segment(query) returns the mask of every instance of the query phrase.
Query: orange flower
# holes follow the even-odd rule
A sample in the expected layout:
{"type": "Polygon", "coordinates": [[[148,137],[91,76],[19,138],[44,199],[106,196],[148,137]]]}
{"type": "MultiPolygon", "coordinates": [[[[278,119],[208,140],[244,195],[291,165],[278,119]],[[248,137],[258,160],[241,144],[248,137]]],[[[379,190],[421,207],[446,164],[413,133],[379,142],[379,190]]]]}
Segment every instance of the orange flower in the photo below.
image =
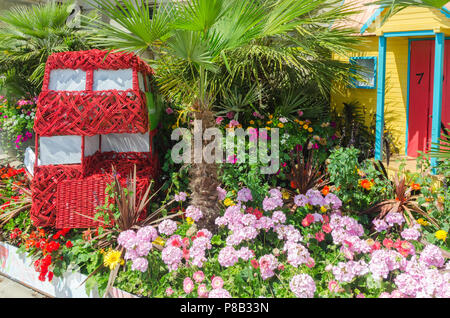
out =
{"type": "Polygon", "coordinates": [[[370,190],[372,188],[373,184],[372,182],[366,179],[363,179],[361,182],[361,187],[367,190],[370,190]]]}
{"type": "Polygon", "coordinates": [[[420,190],[421,188],[420,184],[413,183],[412,185],[411,183],[411,188],[414,190],[420,190]]]}
{"type": "Polygon", "coordinates": [[[325,186],[321,191],[324,196],[326,196],[330,191],[330,190],[329,186],[325,186]]]}

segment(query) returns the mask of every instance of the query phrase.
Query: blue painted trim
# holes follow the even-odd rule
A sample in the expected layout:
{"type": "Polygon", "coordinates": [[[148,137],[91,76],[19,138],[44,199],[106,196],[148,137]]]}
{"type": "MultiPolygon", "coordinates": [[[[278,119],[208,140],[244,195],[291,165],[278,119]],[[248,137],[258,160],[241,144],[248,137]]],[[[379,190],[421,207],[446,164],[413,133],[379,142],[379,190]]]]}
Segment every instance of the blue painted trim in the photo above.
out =
{"type": "Polygon", "coordinates": [[[360,31],[360,34],[363,34],[370,26],[375,20],[382,12],[385,8],[383,6],[382,8],[378,8],[370,18],[369,16],[369,18],[362,27],[360,31]]]}
{"type": "Polygon", "coordinates": [[[380,35],[379,39],[378,52],[378,62],[379,64],[377,78],[377,101],[376,124],[376,130],[375,153],[375,160],[382,160],[383,154],[383,148],[382,141],[383,143],[384,121],[385,92],[386,59],[386,48],[387,44],[386,37],[380,35]]]}
{"type": "Polygon", "coordinates": [[[440,12],[444,14],[447,18],[450,18],[450,11],[444,7],[443,6],[440,10],[440,12]]]}
{"type": "MultiPolygon", "coordinates": [[[[441,128],[441,121],[443,86],[443,75],[444,59],[445,37],[443,33],[437,33],[435,37],[435,50],[434,71],[433,94],[433,102],[432,125],[432,135],[431,139],[432,143],[439,143],[439,140],[441,128]]],[[[437,158],[432,158],[431,163],[432,167],[437,167],[437,158]]],[[[433,173],[436,171],[433,169],[433,173]]]]}
{"type": "Polygon", "coordinates": [[[409,39],[408,44],[408,58],[407,79],[407,89],[406,110],[406,120],[405,141],[405,155],[407,155],[408,148],[409,130],[409,108],[410,88],[410,73],[411,53],[411,45],[412,39],[409,39]]]}
{"type": "Polygon", "coordinates": [[[383,34],[383,36],[387,38],[391,37],[395,37],[414,36],[426,36],[435,35],[434,31],[432,30],[422,30],[418,31],[410,31],[392,32],[388,32],[383,34]]]}
{"type": "MultiPolygon", "coordinates": [[[[376,56],[372,56],[370,57],[350,57],[349,62],[354,65],[356,64],[356,60],[370,59],[374,60],[374,82],[373,86],[366,85],[364,86],[358,85],[357,86],[356,81],[352,80],[352,84],[353,84],[352,88],[370,89],[374,89],[376,88],[377,76],[377,58],[376,56]]],[[[352,73],[356,74],[356,70],[352,70],[352,73]]]]}

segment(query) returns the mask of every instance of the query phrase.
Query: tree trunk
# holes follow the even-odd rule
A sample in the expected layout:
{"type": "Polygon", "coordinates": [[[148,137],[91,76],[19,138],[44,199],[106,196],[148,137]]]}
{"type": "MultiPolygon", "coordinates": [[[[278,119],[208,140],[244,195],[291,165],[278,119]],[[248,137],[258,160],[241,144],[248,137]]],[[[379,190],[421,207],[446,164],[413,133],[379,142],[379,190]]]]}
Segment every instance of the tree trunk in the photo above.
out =
{"type": "MultiPolygon", "coordinates": [[[[215,220],[219,215],[219,211],[217,187],[220,185],[217,174],[217,163],[208,164],[202,159],[202,163],[195,163],[193,159],[189,172],[190,176],[191,202],[192,205],[198,208],[202,211],[203,215],[198,224],[198,229],[205,228],[214,233],[218,230],[215,224],[215,220]]],[[[208,128],[215,127],[215,120],[212,112],[208,110],[204,111],[199,111],[195,112],[194,119],[203,121],[201,127],[197,127],[197,129],[202,129],[202,133],[208,128]]],[[[202,138],[202,143],[203,149],[210,141],[205,142],[202,138]]],[[[194,154],[193,149],[193,143],[192,146],[192,154],[194,154]]]]}

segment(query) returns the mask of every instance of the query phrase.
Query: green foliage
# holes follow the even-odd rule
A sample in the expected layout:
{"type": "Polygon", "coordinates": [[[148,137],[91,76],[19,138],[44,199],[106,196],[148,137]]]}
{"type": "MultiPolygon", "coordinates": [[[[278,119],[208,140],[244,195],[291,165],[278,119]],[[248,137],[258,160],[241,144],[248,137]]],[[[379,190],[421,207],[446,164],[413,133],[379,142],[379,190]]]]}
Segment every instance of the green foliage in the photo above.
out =
{"type": "MultiPolygon", "coordinates": [[[[263,87],[273,90],[288,89],[292,82],[303,88],[307,82],[310,87],[316,87],[314,95],[327,96],[333,80],[344,79],[349,69],[348,65],[331,59],[331,52],[342,54],[349,51],[359,40],[351,34],[351,30],[327,27],[334,21],[352,13],[349,7],[335,5],[337,1],[310,0],[306,1],[280,0],[275,4],[272,0],[254,1],[196,0],[166,4],[161,2],[153,8],[153,18],[148,17],[151,7],[148,0],[137,6],[136,0],[126,0],[116,6],[111,0],[91,0],[93,5],[119,24],[121,28],[98,20],[92,23],[96,33],[90,38],[99,46],[143,53],[150,57],[162,92],[170,99],[180,101],[180,108],[189,108],[194,100],[200,100],[200,109],[210,109],[217,98],[218,106],[227,101],[221,94],[238,87],[240,95],[246,96],[249,82],[257,83],[259,91],[263,87]]],[[[268,92],[267,96],[274,96],[274,92],[268,92]]],[[[263,106],[261,98],[258,107],[263,106]]],[[[265,102],[272,102],[269,97],[265,102]]]]}
{"type": "Polygon", "coordinates": [[[54,0],[46,3],[30,6],[17,6],[0,14],[0,74],[6,75],[1,88],[9,95],[13,95],[19,98],[23,96],[28,97],[37,96],[41,89],[46,61],[50,54],[57,52],[83,50],[90,47],[85,41],[85,33],[79,30],[76,19],[68,20],[73,8],[71,2],[58,3],[54,0]]]}

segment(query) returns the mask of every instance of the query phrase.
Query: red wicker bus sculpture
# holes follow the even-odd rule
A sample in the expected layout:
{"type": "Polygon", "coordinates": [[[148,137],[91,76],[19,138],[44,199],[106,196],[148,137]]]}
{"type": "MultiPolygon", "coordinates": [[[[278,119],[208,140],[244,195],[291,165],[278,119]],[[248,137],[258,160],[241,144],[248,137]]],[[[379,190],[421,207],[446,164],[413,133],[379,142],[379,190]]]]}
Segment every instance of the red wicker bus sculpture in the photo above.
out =
{"type": "Polygon", "coordinates": [[[63,228],[85,228],[98,226],[98,222],[93,220],[96,207],[104,203],[108,175],[113,164],[121,176],[127,176],[137,166],[137,195],[147,188],[151,179],[156,177],[159,166],[157,156],[153,151],[153,140],[156,130],[154,122],[148,113],[154,113],[150,84],[153,70],[136,55],[128,53],[116,53],[97,50],[57,53],[49,56],[46,66],[42,92],[39,96],[34,127],[36,138],[36,156],[32,186],[32,201],[31,218],[36,226],[63,228]]]}

